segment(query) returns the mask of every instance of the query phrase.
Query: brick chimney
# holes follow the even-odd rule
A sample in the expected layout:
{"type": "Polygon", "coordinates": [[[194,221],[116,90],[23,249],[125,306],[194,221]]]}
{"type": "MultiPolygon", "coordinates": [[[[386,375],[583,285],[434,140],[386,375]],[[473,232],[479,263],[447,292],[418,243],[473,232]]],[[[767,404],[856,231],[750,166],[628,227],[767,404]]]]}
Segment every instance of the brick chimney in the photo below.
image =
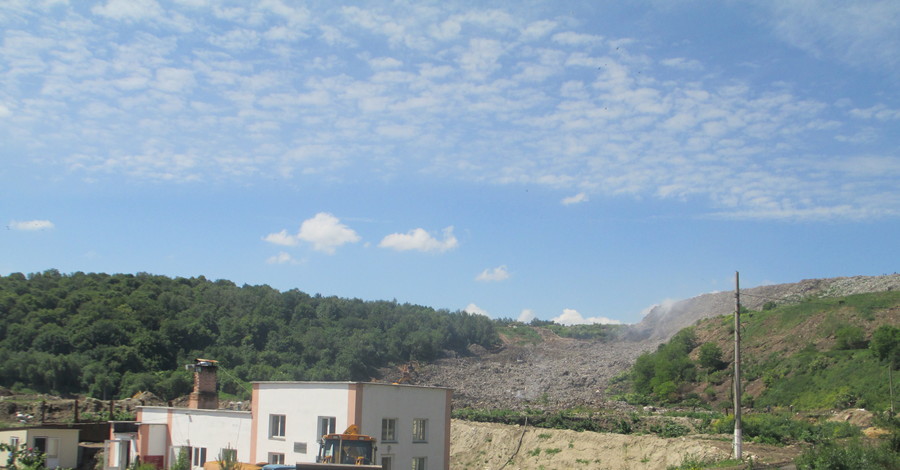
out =
{"type": "Polygon", "coordinates": [[[217,361],[197,358],[194,363],[186,366],[194,371],[194,385],[193,392],[190,394],[188,407],[192,409],[218,409],[217,380],[217,361]]]}

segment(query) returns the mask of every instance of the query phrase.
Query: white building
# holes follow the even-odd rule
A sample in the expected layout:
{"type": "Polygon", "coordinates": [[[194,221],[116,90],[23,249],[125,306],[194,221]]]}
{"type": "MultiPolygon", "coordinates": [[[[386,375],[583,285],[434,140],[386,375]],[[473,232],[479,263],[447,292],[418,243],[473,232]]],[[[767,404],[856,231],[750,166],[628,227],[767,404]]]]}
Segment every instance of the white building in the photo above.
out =
{"type": "Polygon", "coordinates": [[[451,389],[374,383],[258,382],[253,384],[253,439],[250,446],[252,461],[265,461],[273,463],[315,462],[318,440],[323,434],[342,431],[352,424],[358,425],[361,433],[376,437],[378,446],[377,461],[386,469],[449,469],[451,389]]]}
{"type": "MultiPolygon", "coordinates": [[[[211,409],[159,407],[139,407],[137,414],[136,432],[132,435],[111,433],[111,455],[118,446],[122,451],[117,454],[135,455],[145,462],[153,462],[162,468],[170,468],[181,450],[185,449],[194,467],[202,467],[204,463],[218,460],[226,452],[231,452],[237,461],[248,463],[285,463],[315,462],[321,436],[333,432],[342,432],[351,425],[358,425],[360,433],[375,437],[377,441],[376,463],[383,465],[384,469],[449,470],[451,390],[445,388],[358,382],[254,382],[250,412],[211,409]]],[[[210,382],[198,377],[205,373],[215,374],[215,365],[195,371],[195,397],[199,387],[208,387],[210,382]]],[[[213,399],[204,406],[213,406],[217,401],[213,399]]],[[[204,401],[192,400],[192,407],[204,401]]]]}
{"type": "MultiPolygon", "coordinates": [[[[75,468],[78,463],[78,457],[79,429],[70,425],[43,424],[38,426],[6,428],[0,431],[0,442],[6,443],[18,450],[24,445],[28,448],[33,448],[44,454],[46,468],[53,468],[61,467],[68,468],[75,468]]],[[[3,450],[0,454],[0,462],[6,464],[10,453],[3,450]]]]}

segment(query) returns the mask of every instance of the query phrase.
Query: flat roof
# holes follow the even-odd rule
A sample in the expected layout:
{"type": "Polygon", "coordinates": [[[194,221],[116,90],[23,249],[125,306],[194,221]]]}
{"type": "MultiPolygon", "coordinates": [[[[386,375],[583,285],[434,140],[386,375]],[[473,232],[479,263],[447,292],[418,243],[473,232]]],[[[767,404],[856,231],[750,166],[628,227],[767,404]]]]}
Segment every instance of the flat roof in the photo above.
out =
{"type": "Polygon", "coordinates": [[[425,385],[405,384],[400,384],[384,382],[341,381],[252,381],[251,384],[277,384],[290,385],[294,384],[301,385],[330,385],[347,384],[345,385],[357,384],[369,386],[380,386],[403,387],[429,389],[450,390],[454,390],[449,387],[425,385]]]}

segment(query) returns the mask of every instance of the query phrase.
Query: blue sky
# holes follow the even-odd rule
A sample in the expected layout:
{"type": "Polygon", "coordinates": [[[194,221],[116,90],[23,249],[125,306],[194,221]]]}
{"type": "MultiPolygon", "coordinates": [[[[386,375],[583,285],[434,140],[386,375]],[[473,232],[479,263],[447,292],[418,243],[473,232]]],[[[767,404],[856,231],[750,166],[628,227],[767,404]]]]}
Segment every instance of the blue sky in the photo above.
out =
{"type": "Polygon", "coordinates": [[[732,288],[734,272],[740,270],[743,287],[821,277],[895,273],[900,231],[900,34],[900,3],[894,1],[662,2],[330,2],[171,0],[46,1],[8,0],[0,4],[0,221],[0,272],[74,271],[195,276],[370,300],[389,299],[498,317],[553,319],[563,323],[636,322],[651,304],[732,288]]]}

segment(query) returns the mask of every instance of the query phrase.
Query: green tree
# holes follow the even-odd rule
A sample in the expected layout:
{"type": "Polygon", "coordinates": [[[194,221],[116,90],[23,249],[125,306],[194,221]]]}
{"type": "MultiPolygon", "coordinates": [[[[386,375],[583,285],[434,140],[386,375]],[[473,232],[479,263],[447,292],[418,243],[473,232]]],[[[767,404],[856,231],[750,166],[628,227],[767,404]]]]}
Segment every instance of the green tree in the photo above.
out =
{"type": "Polygon", "coordinates": [[[703,368],[710,372],[723,369],[727,364],[722,359],[722,350],[716,343],[708,342],[700,346],[698,359],[701,366],[703,368]]]}
{"type": "Polygon", "coordinates": [[[895,368],[900,365],[900,328],[888,325],[883,325],[874,331],[870,344],[870,349],[877,358],[888,362],[895,368]]]}

